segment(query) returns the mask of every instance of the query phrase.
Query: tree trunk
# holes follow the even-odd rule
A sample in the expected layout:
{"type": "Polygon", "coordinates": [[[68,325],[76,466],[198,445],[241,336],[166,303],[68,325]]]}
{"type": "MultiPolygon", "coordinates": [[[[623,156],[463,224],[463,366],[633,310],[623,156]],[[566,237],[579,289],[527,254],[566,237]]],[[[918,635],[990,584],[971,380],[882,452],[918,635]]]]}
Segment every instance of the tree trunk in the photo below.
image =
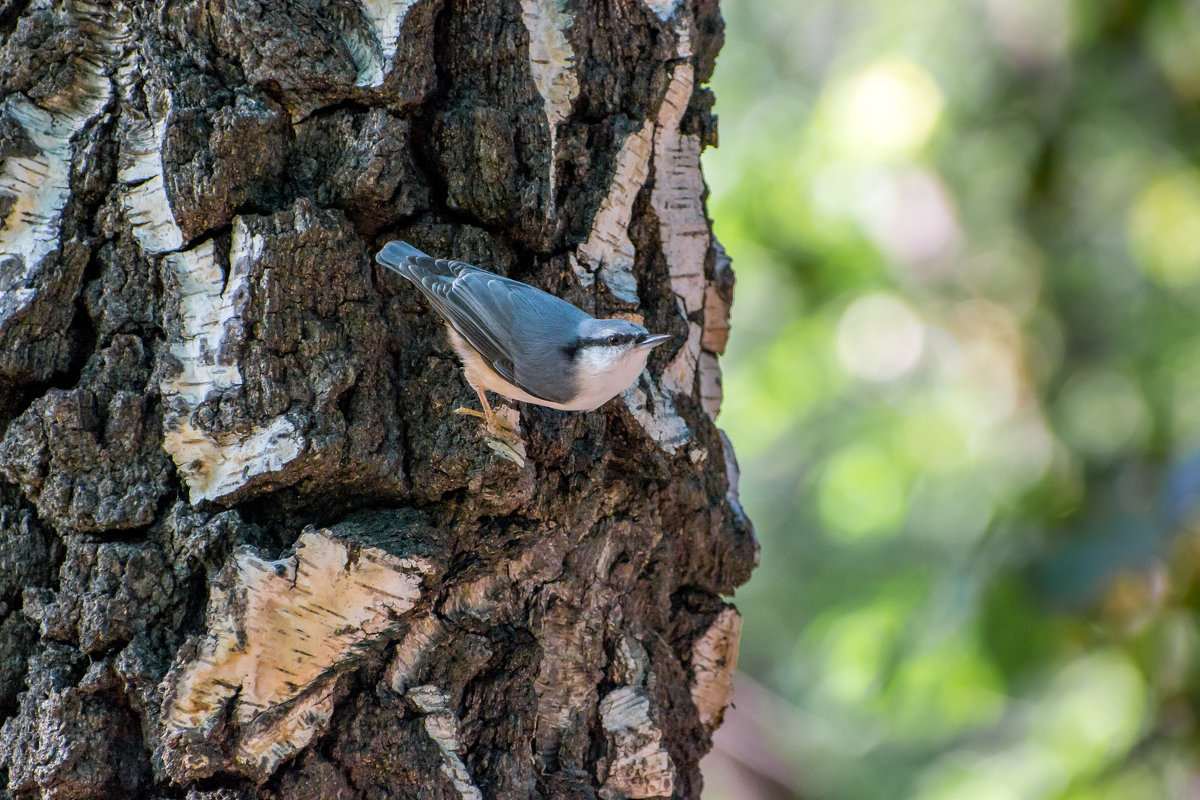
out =
{"type": "Polygon", "coordinates": [[[700,796],[699,761],[728,701],[740,619],[722,597],[748,578],[758,547],[737,502],[732,451],[713,423],[733,276],[709,230],[698,154],[716,136],[707,81],[722,34],[716,0],[300,0],[178,0],[166,3],[0,0],[0,548],[0,788],[13,798],[600,798],[700,796]],[[525,466],[495,457],[474,420],[450,412],[475,403],[438,320],[409,286],[373,266],[372,254],[392,237],[538,285],[600,316],[624,315],[673,335],[632,389],[592,414],[520,407],[525,466]]]}

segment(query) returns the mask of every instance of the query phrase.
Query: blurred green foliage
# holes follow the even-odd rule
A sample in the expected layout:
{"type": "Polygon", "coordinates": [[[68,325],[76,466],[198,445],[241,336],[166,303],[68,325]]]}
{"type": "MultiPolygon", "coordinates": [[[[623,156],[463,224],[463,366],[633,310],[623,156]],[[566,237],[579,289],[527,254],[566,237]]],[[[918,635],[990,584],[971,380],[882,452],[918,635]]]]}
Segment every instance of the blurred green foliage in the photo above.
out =
{"type": "Polygon", "coordinates": [[[728,35],[714,80],[723,146],[704,155],[716,233],[734,259],[738,281],[721,419],[742,462],[742,498],[762,540],[763,563],[736,600],[745,617],[740,667],[796,711],[766,743],[793,767],[805,797],[869,799],[1076,800],[1200,797],[1197,704],[1200,699],[1200,633],[1197,629],[1200,471],[1200,5],[1182,0],[732,0],[724,4],[728,35]]]}

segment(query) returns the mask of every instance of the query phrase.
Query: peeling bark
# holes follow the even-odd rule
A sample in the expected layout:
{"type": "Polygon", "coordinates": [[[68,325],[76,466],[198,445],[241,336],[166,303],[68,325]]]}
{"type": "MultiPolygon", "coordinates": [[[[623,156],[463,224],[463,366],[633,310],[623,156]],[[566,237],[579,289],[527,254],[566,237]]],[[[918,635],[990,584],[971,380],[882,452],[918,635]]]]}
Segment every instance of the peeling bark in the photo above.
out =
{"type": "Polygon", "coordinates": [[[719,727],[726,709],[733,697],[733,676],[736,668],[741,625],[741,617],[733,607],[727,607],[722,610],[701,638],[695,641],[692,654],[692,672],[691,695],[702,723],[711,729],[719,727]]]}
{"type": "Polygon", "coordinates": [[[574,19],[565,0],[521,0],[522,17],[529,35],[529,53],[531,74],[543,100],[549,136],[549,186],[547,204],[547,215],[554,215],[557,161],[557,128],[569,115],[572,104],[579,91],[579,84],[574,73],[575,57],[568,38],[569,29],[574,19]]]}
{"type": "Polygon", "coordinates": [[[391,71],[395,57],[401,29],[406,15],[417,0],[363,0],[362,9],[369,19],[374,37],[374,42],[362,46],[367,52],[357,58],[362,64],[356,84],[360,86],[380,86],[383,82],[384,76],[391,71]]]}
{"type": "Polygon", "coordinates": [[[699,157],[716,130],[705,88],[722,29],[714,0],[410,0],[264,4],[254,0],[90,3],[35,0],[11,8],[0,57],[0,797],[70,800],[141,797],[260,800],[308,797],[591,798],[699,797],[699,763],[729,701],[741,617],[722,599],[750,576],[758,548],[736,495],[737,469],[730,444],[714,426],[733,281],[728,259],[710,234],[699,157]],[[437,320],[407,287],[376,271],[370,255],[394,237],[543,287],[600,316],[624,316],[674,336],[625,395],[593,413],[499,409],[523,427],[525,465],[494,458],[473,422],[449,411],[475,402],[437,320]]]}
{"type": "MultiPolygon", "coordinates": [[[[204,637],[186,647],[167,679],[162,715],[164,761],[171,776],[181,782],[233,767],[263,781],[273,774],[281,761],[308,745],[329,722],[334,710],[330,676],[351,667],[365,644],[384,635],[420,599],[422,582],[436,570],[432,561],[395,547],[371,546],[372,538],[358,526],[346,525],[344,530],[308,530],[294,543],[294,555],[269,562],[247,549],[236,551],[211,588],[204,637]],[[237,733],[232,736],[224,728],[228,717],[237,733]],[[232,765],[224,754],[233,745],[232,765]]],[[[401,518],[395,522],[409,533],[411,529],[401,518]]]]}
{"type": "Polygon", "coordinates": [[[578,249],[572,264],[577,277],[584,286],[590,286],[594,280],[593,273],[598,273],[611,293],[623,301],[634,304],[638,303],[637,287],[633,272],[636,255],[633,243],[629,237],[629,227],[633,214],[633,206],[648,177],[654,129],[653,123],[647,121],[642,128],[625,139],[618,154],[611,185],[595,215],[588,239],[578,249]]]}
{"type": "Polygon", "coordinates": [[[441,770],[451,781],[463,800],[482,800],[482,794],[474,784],[462,759],[462,752],[465,748],[458,731],[458,720],[449,705],[449,695],[434,686],[420,686],[409,690],[407,696],[424,716],[424,727],[441,751],[443,760],[441,770]]]}

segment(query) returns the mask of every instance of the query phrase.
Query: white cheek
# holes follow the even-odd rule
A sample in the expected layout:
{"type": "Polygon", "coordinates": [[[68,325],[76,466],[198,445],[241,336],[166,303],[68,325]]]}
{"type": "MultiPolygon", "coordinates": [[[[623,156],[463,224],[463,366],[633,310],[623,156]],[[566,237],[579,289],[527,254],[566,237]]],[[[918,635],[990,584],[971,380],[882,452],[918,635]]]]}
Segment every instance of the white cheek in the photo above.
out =
{"type": "Polygon", "coordinates": [[[625,355],[615,355],[610,351],[591,350],[581,354],[577,375],[580,391],[580,399],[585,401],[587,406],[595,408],[630,386],[645,367],[646,353],[633,353],[625,355]]]}
{"type": "Polygon", "coordinates": [[[611,352],[602,348],[591,347],[581,350],[580,369],[582,373],[590,376],[605,373],[612,369],[615,360],[611,358],[611,352]]]}

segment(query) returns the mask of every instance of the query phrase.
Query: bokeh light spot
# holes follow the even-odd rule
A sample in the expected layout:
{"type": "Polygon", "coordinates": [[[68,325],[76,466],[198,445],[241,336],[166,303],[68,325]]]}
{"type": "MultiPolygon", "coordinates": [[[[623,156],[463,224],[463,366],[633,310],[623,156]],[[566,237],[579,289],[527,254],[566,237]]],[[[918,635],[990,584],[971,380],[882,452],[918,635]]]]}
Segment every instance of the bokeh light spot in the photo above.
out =
{"type": "Polygon", "coordinates": [[[881,678],[903,629],[903,620],[912,610],[912,599],[903,590],[896,594],[884,592],[870,604],[850,610],[838,609],[819,620],[805,640],[806,651],[819,652],[823,666],[820,692],[834,703],[853,706],[871,702],[876,697],[881,685],[881,678]]]}
{"type": "Polygon", "coordinates": [[[891,295],[879,293],[863,296],[852,303],[843,314],[838,324],[836,334],[836,346],[839,359],[844,368],[853,375],[873,381],[890,381],[905,375],[915,367],[922,353],[924,342],[924,327],[922,321],[909,305],[891,295]]]}
{"type": "Polygon", "coordinates": [[[1056,791],[1063,783],[1063,772],[1052,758],[1030,747],[1019,745],[1010,749],[996,748],[987,753],[972,753],[971,756],[947,759],[940,767],[930,771],[924,788],[915,796],[923,800],[998,800],[1009,798],[1022,800],[1049,799],[1056,796],[1056,791]]]}
{"type": "Polygon", "coordinates": [[[926,395],[920,398],[916,409],[903,418],[899,433],[906,454],[920,466],[930,471],[951,473],[961,469],[967,458],[967,444],[964,432],[954,417],[954,410],[938,397],[926,395]]]}
{"type": "Polygon", "coordinates": [[[1149,425],[1149,413],[1139,388],[1131,378],[1124,374],[1110,369],[1092,369],[1078,372],[1070,378],[1064,387],[1058,405],[1061,430],[1068,443],[1084,453],[1098,457],[1111,457],[1126,449],[1139,445],[1146,435],[1149,425]]]}
{"type": "Polygon", "coordinates": [[[1131,245],[1138,262],[1150,277],[1167,287],[1182,287],[1195,284],[1200,278],[1200,197],[1200,176],[1193,170],[1184,170],[1158,178],[1143,191],[1134,204],[1130,217],[1129,230],[1131,245]]]}
{"type": "Polygon", "coordinates": [[[898,58],[888,58],[877,61],[834,88],[831,98],[832,137],[837,147],[851,157],[871,159],[909,158],[926,144],[936,127],[943,108],[943,95],[937,83],[927,71],[910,61],[898,58]]]}
{"type": "Polygon", "coordinates": [[[910,515],[914,537],[948,547],[961,547],[966,543],[979,540],[987,530],[994,513],[995,500],[982,480],[969,475],[949,473],[936,473],[921,475],[910,496],[910,515]]]}
{"type": "Polygon", "coordinates": [[[992,33],[1018,64],[1035,65],[1059,59],[1065,54],[1072,35],[1072,9],[1069,0],[988,0],[988,15],[992,33]]]}
{"type": "Polygon", "coordinates": [[[1002,683],[976,647],[964,636],[952,636],[943,640],[938,647],[905,660],[889,690],[889,715],[892,729],[909,739],[950,735],[971,727],[984,725],[996,720],[1006,707],[1002,683]]]}
{"type": "Polygon", "coordinates": [[[998,494],[1009,494],[1024,490],[1037,483],[1046,473],[1054,459],[1056,442],[1039,411],[1027,408],[1008,418],[995,428],[995,435],[989,438],[987,446],[988,455],[993,466],[986,476],[987,482],[998,494]]]}
{"type": "Polygon", "coordinates": [[[907,507],[907,495],[900,464],[887,453],[871,445],[861,444],[852,446],[833,456],[829,461],[819,487],[819,505],[822,518],[830,534],[849,539],[893,533],[902,521],[907,507]]]}
{"type": "Polygon", "coordinates": [[[878,175],[860,201],[858,208],[861,224],[883,253],[896,263],[905,267],[904,273],[919,280],[926,280],[944,276],[949,270],[961,241],[961,235],[952,199],[939,177],[926,169],[906,168],[877,170],[878,175]]]}
{"type": "Polygon", "coordinates": [[[1016,62],[1033,66],[1058,59],[1064,55],[1071,40],[1072,32],[1072,10],[1070,0],[987,0],[986,7],[993,34],[1016,62]]]}
{"type": "Polygon", "coordinates": [[[1108,759],[1123,752],[1136,741],[1145,709],[1145,681],[1127,656],[1115,650],[1104,650],[1075,660],[1060,672],[1047,692],[1044,702],[1038,706],[1038,720],[1030,727],[1034,737],[1041,742],[1045,749],[1073,771],[1081,771],[1101,765],[1108,759]]]}

